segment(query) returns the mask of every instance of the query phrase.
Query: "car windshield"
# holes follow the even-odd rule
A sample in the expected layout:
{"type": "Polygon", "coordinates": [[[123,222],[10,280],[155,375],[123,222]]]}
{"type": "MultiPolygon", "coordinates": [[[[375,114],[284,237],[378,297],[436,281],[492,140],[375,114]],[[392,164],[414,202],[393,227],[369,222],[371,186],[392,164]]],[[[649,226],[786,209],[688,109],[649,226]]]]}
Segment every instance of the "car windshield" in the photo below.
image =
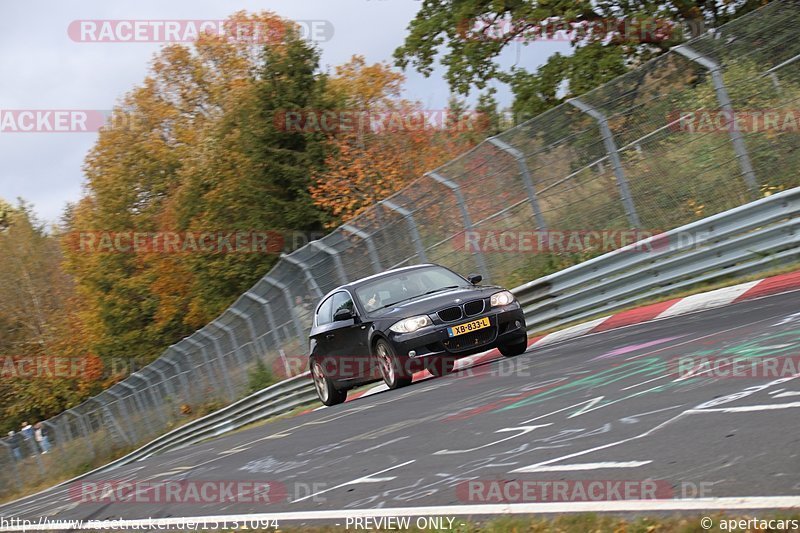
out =
{"type": "Polygon", "coordinates": [[[446,269],[439,267],[426,268],[400,272],[364,285],[356,290],[356,296],[368,312],[391,306],[397,303],[450,288],[454,288],[469,285],[465,279],[446,269]]]}

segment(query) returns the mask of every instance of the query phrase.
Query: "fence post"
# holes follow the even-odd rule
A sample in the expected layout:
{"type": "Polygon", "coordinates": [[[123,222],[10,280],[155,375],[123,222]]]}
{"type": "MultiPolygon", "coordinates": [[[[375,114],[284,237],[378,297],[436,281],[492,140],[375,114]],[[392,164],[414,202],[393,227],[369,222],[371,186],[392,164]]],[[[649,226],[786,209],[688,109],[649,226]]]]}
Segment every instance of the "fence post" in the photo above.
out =
{"type": "Polygon", "coordinates": [[[262,344],[257,335],[251,316],[238,309],[231,307],[230,312],[244,321],[247,325],[251,337],[251,341],[258,354],[257,358],[261,360],[266,352],[266,348],[262,344]]]}
{"type": "Polygon", "coordinates": [[[526,191],[536,222],[538,230],[543,231],[547,230],[547,225],[540,207],[528,166],[524,154],[520,151],[507,143],[496,137],[490,137],[487,141],[500,150],[505,152],[514,157],[517,161],[526,191]]]}
{"type": "MultiPolygon", "coordinates": [[[[67,409],[64,413],[72,416],[77,419],[81,434],[82,434],[85,439],[87,447],[89,451],[93,458],[96,456],[96,453],[89,434],[88,428],[87,428],[82,414],[76,412],[72,409],[67,409]]],[[[37,457],[37,462],[39,461],[37,457]]]]}
{"type": "MultiPolygon", "coordinates": [[[[206,372],[213,387],[218,390],[222,390],[222,386],[215,373],[212,361],[206,350],[206,345],[187,336],[184,340],[185,340],[199,349],[205,364],[206,372]]],[[[170,347],[182,354],[193,369],[198,367],[191,364],[191,355],[188,351],[176,344],[175,344],[170,347]]],[[[221,362],[219,362],[220,370],[223,379],[227,381],[227,375],[224,367],[221,367],[221,362]]]]}
{"type": "Polygon", "coordinates": [[[281,254],[280,258],[297,267],[300,268],[303,273],[307,283],[311,290],[315,292],[318,298],[321,298],[324,294],[317,283],[310,271],[310,269],[306,263],[298,259],[292,257],[288,254],[281,254]]]}
{"type": "Polygon", "coordinates": [[[596,120],[598,124],[604,143],[607,154],[614,170],[616,180],[620,193],[629,223],[635,228],[639,228],[641,225],[624,173],[618,151],[611,131],[608,125],[605,115],[576,98],[568,99],[567,102],[596,120]]]}
{"type": "Polygon", "coordinates": [[[380,273],[384,269],[382,269],[378,253],[374,243],[370,234],[349,224],[342,224],[341,229],[354,235],[362,239],[366,243],[371,262],[375,273],[380,273]]]}
{"type": "MultiPolygon", "coordinates": [[[[225,362],[224,355],[217,340],[213,336],[201,329],[196,332],[199,335],[211,340],[212,343],[216,352],[216,356],[214,359],[218,364],[225,386],[228,396],[231,401],[235,398],[235,394],[228,369],[227,365],[225,362]]],[[[207,345],[189,337],[186,339],[199,348],[205,359],[210,362],[211,358],[207,354],[206,349],[207,345]]]]}
{"type": "Polygon", "coordinates": [[[159,358],[150,365],[149,368],[152,372],[156,373],[160,380],[163,384],[168,396],[177,399],[176,390],[171,382],[167,377],[164,371],[156,367],[156,364],[162,361],[164,358],[159,358]]]}
{"type": "Polygon", "coordinates": [[[267,283],[275,287],[283,292],[287,305],[287,309],[293,322],[297,335],[298,341],[302,344],[304,335],[304,331],[297,315],[294,311],[294,303],[292,302],[291,293],[287,286],[284,283],[280,282],[268,275],[262,279],[267,283]]]}
{"type": "Polygon", "coordinates": [[[726,125],[745,181],[754,199],[758,199],[758,184],[746,146],[744,139],[736,124],[734,111],[731,101],[724,83],[721,66],[716,62],[685,45],[678,45],[672,49],[693,62],[698,64],[710,72],[714,88],[719,105],[726,115],[726,125]]]}
{"type": "Polygon", "coordinates": [[[319,240],[312,240],[309,244],[326,254],[330,255],[333,259],[341,284],[345,284],[348,282],[348,278],[340,257],[338,251],[319,240]]]}
{"type": "Polygon", "coordinates": [[[135,426],[132,422],[128,409],[124,402],[124,398],[121,393],[114,390],[114,385],[106,391],[115,398],[117,402],[119,410],[124,418],[128,429],[131,435],[130,438],[124,431],[122,434],[123,438],[127,441],[129,445],[132,445],[138,441],[138,435],[135,429],[135,426]]]}
{"type": "Polygon", "coordinates": [[[425,251],[418,229],[417,225],[411,212],[408,210],[388,200],[382,200],[378,204],[385,206],[391,210],[396,212],[405,218],[408,225],[418,258],[423,263],[428,263],[425,251]]]}
{"type": "Polygon", "coordinates": [[[181,385],[182,392],[186,399],[186,401],[194,401],[194,398],[192,394],[192,388],[185,374],[181,369],[180,363],[174,360],[171,354],[162,357],[163,361],[171,366],[181,385]]]}
{"type": "MultiPolygon", "coordinates": [[[[462,218],[465,233],[473,231],[473,225],[462,193],[459,185],[452,181],[442,176],[434,171],[424,175],[428,177],[450,189],[456,198],[462,218]]],[[[479,248],[471,254],[475,256],[477,266],[485,281],[489,281],[490,277],[483,253],[479,248]]],[[[467,240],[465,237],[465,249],[467,240]]]]}
{"type": "Polygon", "coordinates": [[[145,375],[145,371],[152,371],[151,367],[145,367],[140,371],[134,373],[130,376],[134,376],[145,382],[146,387],[152,401],[152,405],[158,416],[161,420],[165,427],[169,424],[165,414],[161,409],[161,406],[164,402],[159,391],[157,391],[157,384],[150,382],[150,376],[145,375]]]}
{"type": "Polygon", "coordinates": [[[0,443],[1,444],[6,447],[9,455],[11,464],[14,472],[14,478],[18,489],[23,488],[20,480],[17,464],[18,458],[14,455],[11,444],[2,439],[0,443]]]}
{"type": "Polygon", "coordinates": [[[271,334],[275,343],[276,349],[281,349],[282,341],[271,307],[268,301],[260,296],[250,291],[248,291],[243,295],[261,305],[267,319],[271,334]]]}
{"type": "Polygon", "coordinates": [[[134,403],[138,406],[141,415],[140,418],[144,420],[144,424],[146,425],[148,430],[153,433],[157,433],[152,426],[148,416],[145,416],[146,409],[144,405],[144,402],[140,396],[137,388],[123,380],[123,381],[118,382],[119,385],[126,388],[132,392],[134,403]]]}
{"type": "Polygon", "coordinates": [[[220,323],[216,319],[209,324],[220,330],[224,331],[228,336],[232,346],[235,355],[238,360],[240,365],[243,367],[247,364],[247,360],[240,351],[239,344],[231,327],[220,323]]]}

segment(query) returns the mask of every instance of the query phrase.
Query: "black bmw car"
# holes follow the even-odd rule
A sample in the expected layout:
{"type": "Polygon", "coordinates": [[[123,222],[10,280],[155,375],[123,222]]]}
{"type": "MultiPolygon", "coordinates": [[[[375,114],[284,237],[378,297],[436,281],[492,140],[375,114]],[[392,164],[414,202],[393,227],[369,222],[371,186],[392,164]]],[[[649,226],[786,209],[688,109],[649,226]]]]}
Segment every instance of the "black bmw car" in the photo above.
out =
{"type": "Polygon", "coordinates": [[[427,368],[433,375],[440,376],[452,371],[456,359],[497,347],[506,357],[519,355],[528,348],[524,315],[519,304],[510,292],[498,286],[480,286],[481,276],[472,275],[467,279],[440,265],[426,264],[391,270],[341,286],[327,294],[316,308],[310,337],[309,368],[320,400],[326,405],[334,405],[345,401],[348,389],[382,379],[391,390],[410,384],[414,372],[427,368]]]}

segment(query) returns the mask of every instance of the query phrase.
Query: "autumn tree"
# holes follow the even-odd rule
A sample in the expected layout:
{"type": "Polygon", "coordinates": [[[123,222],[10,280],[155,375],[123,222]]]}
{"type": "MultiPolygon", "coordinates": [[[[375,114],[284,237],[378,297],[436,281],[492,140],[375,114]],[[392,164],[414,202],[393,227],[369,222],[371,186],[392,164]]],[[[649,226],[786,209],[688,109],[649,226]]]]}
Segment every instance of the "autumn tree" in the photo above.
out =
{"type": "Polygon", "coordinates": [[[329,82],[339,104],[341,113],[351,118],[356,117],[352,128],[336,128],[329,132],[330,142],[324,170],[316,174],[311,193],[317,205],[331,215],[328,226],[333,227],[354,217],[368,207],[385,198],[482,140],[485,124],[459,102],[453,102],[448,110],[425,110],[420,103],[400,98],[405,77],[385,63],[367,64],[362,56],[354,56],[347,64],[337,67],[329,82]]]}

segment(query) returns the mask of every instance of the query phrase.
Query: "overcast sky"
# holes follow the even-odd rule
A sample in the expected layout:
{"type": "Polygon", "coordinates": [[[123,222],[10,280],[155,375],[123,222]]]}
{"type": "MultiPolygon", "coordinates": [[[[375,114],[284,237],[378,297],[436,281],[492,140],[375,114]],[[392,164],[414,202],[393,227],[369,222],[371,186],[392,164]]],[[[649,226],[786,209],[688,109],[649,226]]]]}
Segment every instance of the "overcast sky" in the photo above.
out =
{"type": "MultiPolygon", "coordinates": [[[[71,22],[84,20],[220,20],[240,9],[251,11],[270,10],[293,20],[320,20],[330,24],[334,32],[330,39],[320,43],[323,69],[346,62],[354,53],[364,55],[368,62],[389,61],[395,48],[403,42],[407,27],[421,4],[416,0],[233,0],[225,2],[206,0],[79,0],[70,2],[31,0],[24,2],[4,2],[0,28],[0,111],[15,110],[109,110],[127,92],[142,81],[153,56],[163,43],[75,42],[67,32],[71,22]]],[[[20,197],[34,204],[35,211],[44,220],[53,222],[58,219],[66,203],[79,199],[84,181],[81,168],[85,155],[96,140],[96,133],[54,132],[15,132],[0,128],[0,197],[10,201],[20,197]]],[[[429,79],[408,70],[405,98],[422,102],[429,110],[446,107],[449,91],[439,68],[429,79]]],[[[568,52],[569,46],[562,42],[542,42],[523,47],[513,45],[500,61],[507,66],[514,64],[533,70],[556,51],[568,52]]],[[[501,88],[498,98],[503,105],[511,104],[508,91],[501,88]]]]}

